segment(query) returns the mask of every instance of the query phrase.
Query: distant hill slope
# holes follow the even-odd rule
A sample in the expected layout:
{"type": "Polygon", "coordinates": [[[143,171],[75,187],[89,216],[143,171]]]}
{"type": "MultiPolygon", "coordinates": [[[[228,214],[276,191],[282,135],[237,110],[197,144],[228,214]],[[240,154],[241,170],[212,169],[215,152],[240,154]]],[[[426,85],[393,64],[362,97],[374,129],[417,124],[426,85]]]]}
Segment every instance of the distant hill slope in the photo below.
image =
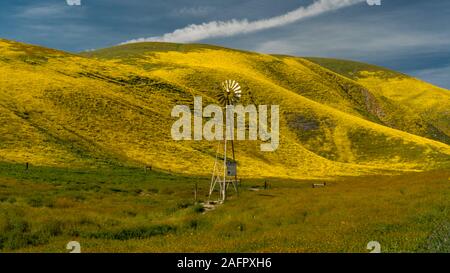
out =
{"type": "Polygon", "coordinates": [[[375,95],[378,103],[382,111],[379,116],[385,125],[437,140],[445,143],[450,144],[450,91],[430,84],[397,72],[377,66],[351,61],[320,58],[308,58],[308,60],[327,68],[337,73],[352,79],[366,88],[375,95]]]}
{"type": "Polygon", "coordinates": [[[321,177],[403,170],[418,170],[450,167],[449,122],[450,97],[444,90],[405,76],[387,78],[379,72],[360,70],[357,77],[334,72],[332,67],[326,68],[309,59],[283,56],[273,56],[206,45],[185,45],[162,43],[146,43],[127,45],[76,55],[0,39],[0,161],[27,162],[43,165],[78,166],[96,166],[104,164],[150,165],[167,171],[194,174],[208,174],[212,168],[217,143],[208,141],[176,142],[171,139],[170,129],[174,119],[169,115],[173,106],[181,104],[192,105],[194,95],[202,95],[204,104],[217,103],[215,95],[224,79],[236,79],[244,88],[242,104],[279,104],[281,112],[280,147],[275,153],[260,152],[258,142],[238,142],[236,146],[240,174],[246,176],[271,177],[321,177]],[[420,102],[403,93],[407,85],[418,95],[420,102]],[[439,98],[440,106],[434,103],[439,98]]]}

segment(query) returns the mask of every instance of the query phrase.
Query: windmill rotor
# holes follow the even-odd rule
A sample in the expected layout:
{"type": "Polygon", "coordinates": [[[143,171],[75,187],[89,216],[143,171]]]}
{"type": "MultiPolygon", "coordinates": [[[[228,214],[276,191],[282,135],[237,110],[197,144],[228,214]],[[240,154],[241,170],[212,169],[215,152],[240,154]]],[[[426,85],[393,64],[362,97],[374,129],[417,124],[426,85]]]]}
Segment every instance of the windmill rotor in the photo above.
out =
{"type": "Polygon", "coordinates": [[[240,100],[241,96],[241,91],[242,93],[241,87],[237,81],[233,80],[227,80],[222,83],[222,90],[223,91],[218,94],[218,99],[221,104],[225,106],[229,105],[233,105],[237,103],[240,100]]]}

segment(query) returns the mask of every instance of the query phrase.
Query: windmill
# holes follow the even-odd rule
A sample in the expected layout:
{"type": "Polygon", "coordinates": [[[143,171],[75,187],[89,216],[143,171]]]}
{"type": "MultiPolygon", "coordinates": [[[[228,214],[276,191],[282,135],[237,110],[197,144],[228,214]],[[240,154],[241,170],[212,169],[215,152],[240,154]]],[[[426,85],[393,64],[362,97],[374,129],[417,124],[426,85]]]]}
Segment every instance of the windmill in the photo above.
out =
{"type": "MultiPolygon", "coordinates": [[[[228,140],[226,131],[223,143],[223,162],[219,159],[219,155],[221,148],[221,143],[219,142],[218,144],[214,166],[210,185],[209,198],[210,198],[217,184],[219,185],[219,202],[224,202],[226,199],[226,193],[229,184],[232,184],[237,194],[238,190],[237,183],[238,183],[237,174],[237,166],[235,156],[235,152],[233,139],[228,140]],[[227,146],[229,140],[231,143],[232,161],[227,160],[227,146]]],[[[225,109],[224,113],[227,113],[228,108],[230,105],[234,105],[241,99],[241,88],[238,82],[231,80],[227,80],[222,83],[222,90],[217,95],[217,99],[225,109]]]]}

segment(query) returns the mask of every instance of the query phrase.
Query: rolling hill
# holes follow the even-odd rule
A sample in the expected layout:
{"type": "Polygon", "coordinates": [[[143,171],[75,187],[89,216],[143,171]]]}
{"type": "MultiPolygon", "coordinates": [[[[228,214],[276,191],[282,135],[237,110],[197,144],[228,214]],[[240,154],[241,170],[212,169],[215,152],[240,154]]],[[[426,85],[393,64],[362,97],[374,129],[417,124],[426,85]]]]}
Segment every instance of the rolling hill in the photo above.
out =
{"type": "Polygon", "coordinates": [[[0,161],[20,163],[29,162],[36,165],[70,167],[99,167],[108,165],[149,166],[169,172],[207,176],[213,165],[217,143],[208,141],[178,142],[171,140],[170,129],[174,120],[170,114],[173,107],[181,104],[192,105],[194,95],[202,95],[204,104],[217,103],[215,95],[224,79],[236,79],[244,88],[242,104],[280,104],[280,146],[275,153],[260,152],[258,142],[238,142],[237,147],[240,175],[248,177],[278,177],[309,178],[383,173],[401,171],[440,169],[450,167],[450,92],[405,75],[374,66],[349,61],[261,54],[199,44],[139,43],[76,54],[0,39],[0,161]]]}

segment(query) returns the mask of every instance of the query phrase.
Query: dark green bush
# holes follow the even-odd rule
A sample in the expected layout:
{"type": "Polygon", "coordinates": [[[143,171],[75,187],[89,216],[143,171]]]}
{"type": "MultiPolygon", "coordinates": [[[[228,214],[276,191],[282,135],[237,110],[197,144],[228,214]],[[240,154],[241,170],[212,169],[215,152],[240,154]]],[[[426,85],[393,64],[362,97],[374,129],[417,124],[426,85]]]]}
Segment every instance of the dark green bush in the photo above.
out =
{"type": "Polygon", "coordinates": [[[85,237],[99,239],[123,240],[138,239],[143,239],[159,235],[163,235],[176,230],[176,228],[172,226],[168,225],[154,225],[156,226],[140,227],[132,228],[115,231],[103,231],[95,233],[91,233],[83,236],[85,237]]]}

